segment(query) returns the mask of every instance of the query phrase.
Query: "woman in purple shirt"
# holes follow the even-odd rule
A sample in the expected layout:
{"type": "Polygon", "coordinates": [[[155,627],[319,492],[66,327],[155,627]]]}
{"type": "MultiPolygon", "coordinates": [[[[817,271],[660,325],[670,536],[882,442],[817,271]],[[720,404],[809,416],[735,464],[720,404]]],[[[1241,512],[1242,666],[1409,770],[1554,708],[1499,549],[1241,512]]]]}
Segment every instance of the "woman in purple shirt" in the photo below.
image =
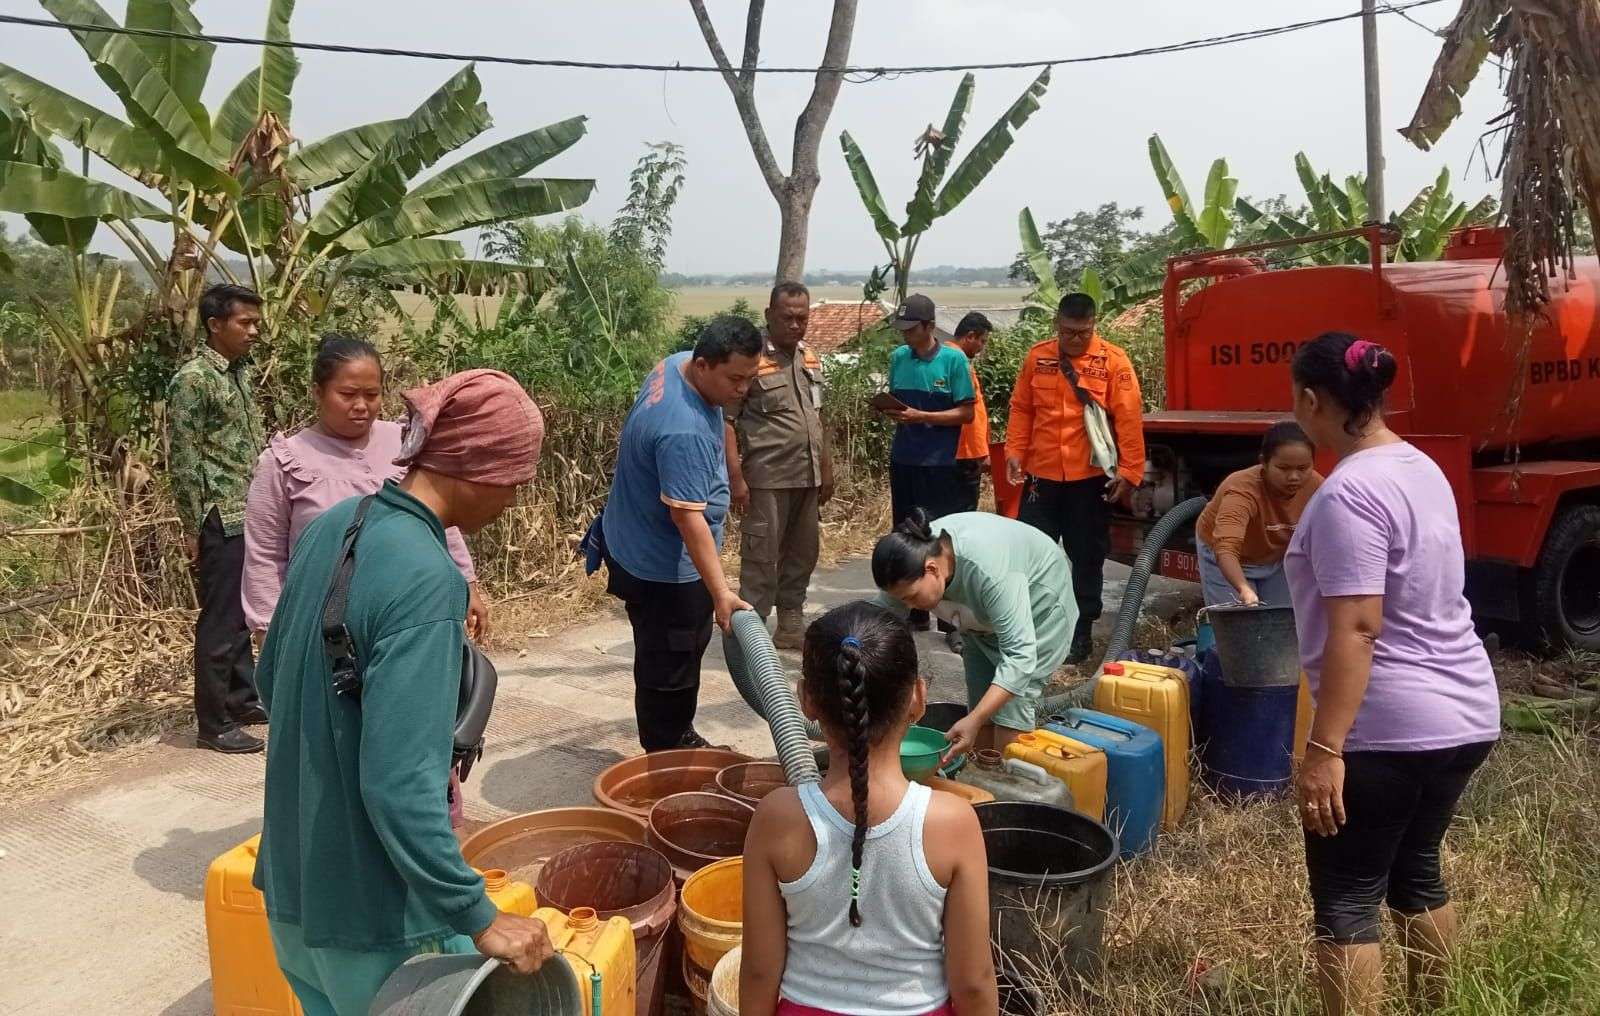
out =
{"type": "Polygon", "coordinates": [[[1293,363],[1295,417],[1319,448],[1333,449],[1339,463],[1306,508],[1285,559],[1303,664],[1316,698],[1316,712],[1297,786],[1314,911],[1319,990],[1328,1016],[1377,1014],[1384,987],[1378,910],[1387,901],[1406,951],[1411,993],[1418,999],[1436,999],[1442,985],[1440,970],[1456,939],[1458,920],[1440,873],[1440,845],[1464,788],[1499,736],[1499,700],[1495,677],[1464,597],[1464,558],[1454,493],[1434,461],[1386,428],[1381,403],[1398,370],[1394,356],[1376,343],[1328,332],[1302,346],[1293,363]]]}
{"type": "MultiPolygon", "coordinates": [[[[333,334],[322,338],[312,368],[312,392],[318,409],[318,422],[292,435],[276,434],[258,460],[247,497],[245,523],[245,555],[242,594],[247,625],[258,640],[269,625],[281,591],[295,541],[307,524],[343,499],[377,492],[386,480],[399,480],[408,470],[393,463],[400,452],[401,425],[378,418],[384,381],[378,350],[365,340],[333,334]]],[[[480,640],[488,634],[488,608],[480,593],[472,561],[462,534],[453,527],[445,533],[450,554],[469,583],[468,636],[480,640]]],[[[460,829],[464,823],[459,782],[452,771],[450,797],[452,822],[460,829]]]]}
{"type": "MultiPolygon", "coordinates": [[[[400,452],[401,425],[378,418],[384,380],[378,351],[364,340],[333,334],[321,340],[312,368],[312,391],[318,410],[318,423],[290,435],[276,434],[259,458],[247,498],[243,598],[247,625],[257,635],[266,631],[276,605],[295,541],[306,525],[330,507],[347,498],[376,492],[387,479],[399,480],[407,470],[392,463],[400,452]]],[[[471,557],[460,531],[447,530],[449,552],[469,583],[468,635],[479,640],[487,634],[489,609],[481,597],[471,557]]]]}

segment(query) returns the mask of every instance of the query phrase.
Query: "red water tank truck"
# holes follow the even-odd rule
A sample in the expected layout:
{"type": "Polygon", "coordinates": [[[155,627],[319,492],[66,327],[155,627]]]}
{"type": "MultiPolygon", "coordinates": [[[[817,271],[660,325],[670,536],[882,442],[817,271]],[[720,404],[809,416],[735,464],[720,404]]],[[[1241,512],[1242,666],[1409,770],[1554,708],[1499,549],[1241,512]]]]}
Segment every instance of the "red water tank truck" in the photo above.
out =
{"type": "MultiPolygon", "coordinates": [[[[1438,262],[1386,264],[1379,252],[1395,239],[1379,226],[1295,241],[1299,246],[1363,234],[1373,255],[1368,265],[1269,268],[1269,244],[1171,258],[1164,293],[1166,408],[1144,418],[1149,457],[1145,484],[1113,526],[1113,557],[1131,562],[1151,524],[1162,512],[1196,494],[1211,495],[1227,473],[1253,463],[1264,428],[1290,415],[1291,387],[1288,366],[1301,342],[1329,330],[1346,332],[1387,345],[1400,364],[1387,404],[1388,424],[1438,462],[1454,490],[1467,560],[1467,594],[1484,625],[1515,626],[1549,647],[1600,651],[1600,264],[1593,256],[1580,257],[1573,279],[1552,279],[1552,302],[1522,355],[1522,329],[1506,316],[1502,231],[1483,227],[1457,231],[1438,262]],[[1186,297],[1184,282],[1206,280],[1186,297]]],[[[1196,580],[1191,525],[1161,549],[1161,573],[1196,580]]]]}

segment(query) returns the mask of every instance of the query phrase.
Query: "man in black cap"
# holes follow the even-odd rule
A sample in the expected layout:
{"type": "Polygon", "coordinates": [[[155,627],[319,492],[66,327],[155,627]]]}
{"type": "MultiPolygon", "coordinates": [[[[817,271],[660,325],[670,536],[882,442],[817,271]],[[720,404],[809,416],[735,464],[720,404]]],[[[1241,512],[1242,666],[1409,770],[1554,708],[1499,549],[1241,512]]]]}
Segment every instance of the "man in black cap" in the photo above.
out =
{"type": "MultiPolygon", "coordinates": [[[[958,347],[941,343],[935,333],[935,305],[926,295],[909,295],[890,323],[902,333],[905,345],[891,354],[888,378],[889,393],[899,404],[883,410],[898,423],[891,451],[890,478],[893,520],[896,524],[918,507],[925,511],[930,520],[962,509],[962,488],[956,457],[961,428],[974,418],[975,395],[968,358],[958,347]]],[[[927,612],[912,612],[912,627],[927,628],[927,612]]]]}

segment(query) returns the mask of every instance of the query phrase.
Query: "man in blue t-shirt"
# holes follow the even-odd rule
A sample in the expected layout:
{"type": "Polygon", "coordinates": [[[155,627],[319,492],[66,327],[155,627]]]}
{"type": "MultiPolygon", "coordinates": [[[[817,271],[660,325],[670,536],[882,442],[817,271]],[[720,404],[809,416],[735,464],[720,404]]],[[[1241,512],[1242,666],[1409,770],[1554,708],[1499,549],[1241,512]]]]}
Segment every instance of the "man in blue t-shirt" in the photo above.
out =
{"type": "Polygon", "coordinates": [[[709,644],[713,620],[726,631],[734,610],[751,608],[728,587],[719,557],[730,498],[725,449],[723,407],[742,402],[755,375],[763,343],[756,326],[739,317],[725,316],[714,319],[701,333],[692,352],[676,353],[658,364],[647,377],[623,428],[612,490],[601,520],[609,591],[624,602],[633,631],[636,721],[642,746],[646,752],[707,745],[694,728],[703,653],[709,644]]]}

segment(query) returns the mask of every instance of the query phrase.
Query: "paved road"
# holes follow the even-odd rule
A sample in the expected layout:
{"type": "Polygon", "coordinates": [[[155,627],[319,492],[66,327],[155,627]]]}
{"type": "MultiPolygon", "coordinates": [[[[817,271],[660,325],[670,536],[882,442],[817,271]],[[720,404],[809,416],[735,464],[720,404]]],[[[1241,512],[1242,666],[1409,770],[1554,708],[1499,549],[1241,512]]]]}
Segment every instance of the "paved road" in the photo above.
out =
{"type": "MultiPolygon", "coordinates": [[[[0,810],[0,1014],[23,1016],[102,1013],[201,1016],[212,1012],[203,909],[203,879],[211,860],[260,830],[264,756],[228,757],[193,749],[191,733],[176,734],[108,766],[101,783],[0,810]]],[[[467,786],[468,819],[482,821],[546,807],[589,803],[592,780],[603,768],[637,751],[632,713],[631,640],[625,618],[609,612],[595,623],[531,643],[526,653],[499,658],[500,688],[485,755],[467,786]]],[[[698,727],[707,738],[758,755],[771,755],[771,739],[732,688],[716,638],[707,659],[698,727]]],[[[812,605],[826,607],[867,594],[871,582],[863,562],[817,574],[811,592],[812,605]]],[[[959,659],[925,634],[925,662],[936,700],[962,697],[959,659]]],[[[1122,570],[1114,569],[1107,588],[1109,609],[1120,597],[1122,570]]]]}

